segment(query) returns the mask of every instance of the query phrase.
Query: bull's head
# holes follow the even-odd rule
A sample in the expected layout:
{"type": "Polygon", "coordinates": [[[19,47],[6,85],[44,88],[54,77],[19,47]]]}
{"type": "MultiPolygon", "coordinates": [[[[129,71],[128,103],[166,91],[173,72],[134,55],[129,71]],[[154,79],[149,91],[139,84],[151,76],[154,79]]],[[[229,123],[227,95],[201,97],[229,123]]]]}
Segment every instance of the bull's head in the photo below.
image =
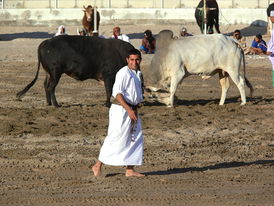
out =
{"type": "Polygon", "coordinates": [[[144,76],[145,83],[146,87],[145,91],[146,91],[145,95],[151,99],[165,104],[169,106],[173,106],[173,96],[171,97],[170,91],[171,79],[171,75],[170,68],[172,67],[167,66],[169,59],[167,56],[168,47],[174,39],[173,36],[173,32],[169,30],[162,30],[158,35],[156,42],[156,52],[151,61],[149,68],[145,71],[144,76]]]}
{"type": "Polygon", "coordinates": [[[84,10],[82,11],[84,12],[88,22],[91,22],[91,20],[93,16],[94,8],[90,5],[86,6],[88,7],[83,6],[84,10]]]}
{"type": "Polygon", "coordinates": [[[164,104],[169,105],[167,106],[171,105],[170,102],[170,98],[169,85],[166,85],[162,83],[156,84],[149,84],[149,82],[145,88],[145,96],[149,98],[150,100],[157,101],[164,104]]]}

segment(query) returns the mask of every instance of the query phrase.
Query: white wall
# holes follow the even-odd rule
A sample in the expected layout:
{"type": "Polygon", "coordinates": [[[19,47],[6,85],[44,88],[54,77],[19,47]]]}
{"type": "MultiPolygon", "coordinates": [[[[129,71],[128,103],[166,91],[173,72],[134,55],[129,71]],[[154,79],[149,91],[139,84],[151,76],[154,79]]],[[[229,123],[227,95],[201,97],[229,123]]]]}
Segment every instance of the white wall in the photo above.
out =
{"type": "MultiPolygon", "coordinates": [[[[65,22],[73,24],[78,24],[81,20],[83,16],[83,11],[79,8],[75,9],[5,9],[0,10],[0,24],[4,24],[47,25],[51,22],[55,24],[55,22],[65,22]]],[[[109,23],[114,20],[183,20],[191,22],[195,20],[194,15],[195,9],[188,8],[190,9],[176,8],[178,9],[99,9],[101,16],[101,23],[109,23]]],[[[265,26],[267,21],[266,9],[239,9],[236,8],[232,9],[220,9],[220,24],[250,24],[255,21],[259,22],[260,26],[265,26]]]]}

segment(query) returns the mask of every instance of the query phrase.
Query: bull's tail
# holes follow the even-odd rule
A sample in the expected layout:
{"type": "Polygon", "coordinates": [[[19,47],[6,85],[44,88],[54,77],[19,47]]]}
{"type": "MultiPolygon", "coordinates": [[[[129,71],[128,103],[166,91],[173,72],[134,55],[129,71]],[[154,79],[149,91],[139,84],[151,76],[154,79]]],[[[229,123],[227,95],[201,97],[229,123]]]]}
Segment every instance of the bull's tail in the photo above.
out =
{"type": "Polygon", "coordinates": [[[250,90],[250,97],[252,98],[254,90],[253,86],[251,84],[247,78],[246,77],[246,68],[245,59],[245,55],[243,50],[238,43],[239,48],[240,47],[243,58],[243,70],[245,82],[247,86],[250,90]]]}
{"type": "Polygon", "coordinates": [[[16,98],[19,99],[33,86],[38,78],[40,67],[40,62],[41,64],[40,59],[40,53],[38,50],[38,67],[35,77],[32,81],[32,82],[28,84],[25,88],[16,94],[16,98]]]}

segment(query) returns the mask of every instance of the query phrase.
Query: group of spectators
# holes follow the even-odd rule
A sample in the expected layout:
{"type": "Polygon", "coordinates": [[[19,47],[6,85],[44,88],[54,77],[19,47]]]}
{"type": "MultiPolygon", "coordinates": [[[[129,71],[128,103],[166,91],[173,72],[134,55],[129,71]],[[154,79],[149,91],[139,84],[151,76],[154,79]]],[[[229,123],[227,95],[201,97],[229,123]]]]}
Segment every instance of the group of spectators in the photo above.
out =
{"type": "Polygon", "coordinates": [[[250,48],[247,44],[246,38],[242,36],[240,30],[235,30],[233,34],[233,38],[238,41],[240,45],[244,51],[245,54],[266,54],[267,50],[267,45],[265,41],[263,39],[261,34],[257,34],[252,42],[250,48]]]}
{"type": "MultiPolygon", "coordinates": [[[[242,37],[241,31],[237,29],[238,30],[235,30],[233,34],[233,38],[237,40],[244,51],[245,54],[265,54],[267,51],[267,45],[265,41],[263,39],[261,34],[257,34],[251,44],[251,46],[248,46],[246,39],[243,35],[242,37]]],[[[156,39],[154,38],[151,30],[148,30],[144,31],[144,36],[141,43],[140,50],[143,54],[151,54],[155,53],[156,45],[156,39]]],[[[124,40],[122,41],[130,42],[130,38],[125,34],[121,33],[121,28],[117,26],[113,28],[113,33],[111,37],[109,38],[124,40]]],[[[179,37],[175,37],[177,38],[193,36],[192,34],[187,32],[187,28],[186,27],[182,27],[179,34],[179,37]]],[[[54,36],[63,35],[67,35],[64,25],[60,25],[57,32],[54,36]]],[[[86,33],[85,29],[81,28],[82,29],[77,29],[77,33],[78,35],[87,36],[87,31],[86,33]]],[[[106,38],[102,36],[101,36],[99,37],[106,38]]]]}

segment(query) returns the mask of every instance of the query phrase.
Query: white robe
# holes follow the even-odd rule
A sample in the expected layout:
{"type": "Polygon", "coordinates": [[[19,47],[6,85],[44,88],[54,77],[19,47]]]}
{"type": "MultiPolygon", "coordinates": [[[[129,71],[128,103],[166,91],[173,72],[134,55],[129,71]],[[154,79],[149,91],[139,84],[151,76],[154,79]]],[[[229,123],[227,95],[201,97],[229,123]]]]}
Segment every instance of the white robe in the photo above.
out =
{"type": "Polygon", "coordinates": [[[270,60],[272,64],[272,69],[274,72],[274,27],[273,29],[270,40],[268,44],[268,48],[267,50],[268,52],[272,52],[272,53],[269,57],[270,60]]]}
{"type": "MultiPolygon", "coordinates": [[[[108,134],[104,141],[100,151],[99,157],[98,159],[103,163],[109,165],[117,166],[138,165],[142,165],[143,159],[143,138],[141,122],[139,116],[136,124],[135,122],[133,129],[131,120],[126,111],[121,105],[112,104],[109,113],[109,123],[108,134]]],[[[140,75],[140,71],[134,72],[126,66],[120,69],[116,75],[115,83],[114,83],[112,96],[114,97],[118,94],[122,94],[125,100],[132,105],[136,105],[142,101],[143,97],[141,85],[140,75]]]]}

